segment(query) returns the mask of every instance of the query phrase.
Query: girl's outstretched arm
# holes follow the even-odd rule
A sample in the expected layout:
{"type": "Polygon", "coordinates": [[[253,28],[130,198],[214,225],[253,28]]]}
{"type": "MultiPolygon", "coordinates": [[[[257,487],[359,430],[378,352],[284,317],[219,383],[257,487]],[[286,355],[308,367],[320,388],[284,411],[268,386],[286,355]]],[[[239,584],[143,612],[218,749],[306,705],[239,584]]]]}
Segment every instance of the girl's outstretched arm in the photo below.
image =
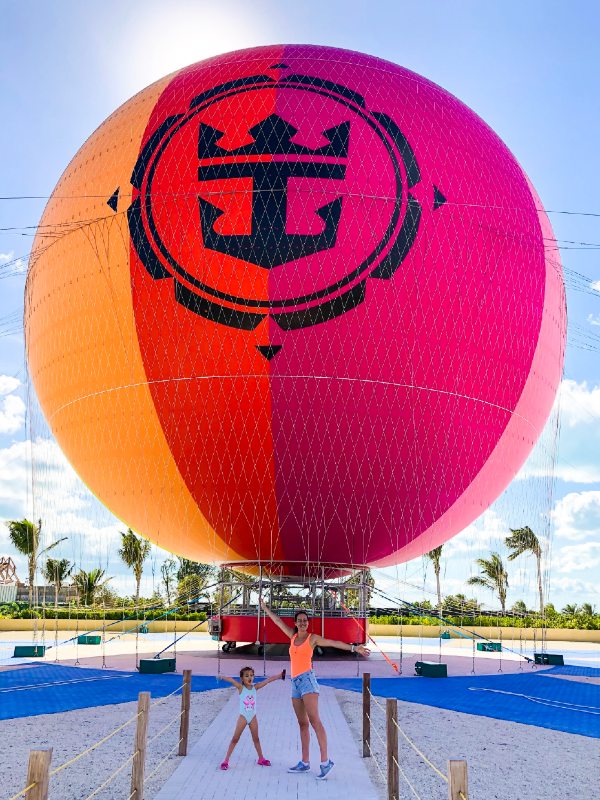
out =
{"type": "Polygon", "coordinates": [[[284,669],[279,673],[269,677],[262,681],[254,685],[257,690],[262,688],[268,684],[277,680],[282,680],[285,678],[286,670],[284,669]]]}
{"type": "Polygon", "coordinates": [[[319,635],[313,634],[313,646],[330,647],[351,652],[355,652],[363,656],[368,657],[370,654],[370,650],[362,645],[356,645],[336,640],[327,639],[319,635]]]}
{"type": "Polygon", "coordinates": [[[243,687],[241,683],[227,676],[221,675],[217,675],[217,680],[224,681],[229,683],[236,687],[239,691],[241,691],[243,687]]]}
{"type": "Polygon", "coordinates": [[[260,602],[260,606],[275,624],[291,639],[294,634],[293,629],[288,626],[280,617],[270,610],[263,599],[261,597],[260,602]]]}

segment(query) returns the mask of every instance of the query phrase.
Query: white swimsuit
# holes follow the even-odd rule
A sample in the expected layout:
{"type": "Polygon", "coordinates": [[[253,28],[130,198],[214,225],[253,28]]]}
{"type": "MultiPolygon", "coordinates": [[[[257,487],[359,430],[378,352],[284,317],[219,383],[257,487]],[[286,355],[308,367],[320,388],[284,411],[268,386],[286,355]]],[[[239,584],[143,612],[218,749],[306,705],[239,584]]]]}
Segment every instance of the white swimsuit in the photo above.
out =
{"type": "Polygon", "coordinates": [[[244,686],[241,691],[239,697],[239,714],[244,717],[247,723],[250,723],[255,716],[256,712],[256,695],[257,691],[255,687],[249,690],[244,686]]]}

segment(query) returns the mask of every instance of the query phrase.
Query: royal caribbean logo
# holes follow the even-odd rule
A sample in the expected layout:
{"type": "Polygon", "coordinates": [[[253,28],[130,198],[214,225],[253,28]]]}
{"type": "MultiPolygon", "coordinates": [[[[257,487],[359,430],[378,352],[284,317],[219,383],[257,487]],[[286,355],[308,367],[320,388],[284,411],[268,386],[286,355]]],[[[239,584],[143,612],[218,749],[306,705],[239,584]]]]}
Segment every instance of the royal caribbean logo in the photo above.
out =
{"type": "MultiPolygon", "coordinates": [[[[130,235],[140,260],[153,280],[173,279],[176,300],[194,313],[220,324],[251,331],[269,317],[283,330],[294,330],[326,322],[355,308],[365,299],[367,279],[390,279],[403,262],[417,236],[422,212],[421,203],[412,192],[422,179],[411,145],[390,116],[367,107],[363,97],[342,85],[306,75],[291,74],[286,77],[258,75],[223,83],[194,97],[182,113],[169,117],[149,136],[132,173],[133,200],[128,212],[130,235]]],[[[435,208],[446,200],[435,188],[435,208]]],[[[275,65],[279,74],[286,65],[275,65]]]]}

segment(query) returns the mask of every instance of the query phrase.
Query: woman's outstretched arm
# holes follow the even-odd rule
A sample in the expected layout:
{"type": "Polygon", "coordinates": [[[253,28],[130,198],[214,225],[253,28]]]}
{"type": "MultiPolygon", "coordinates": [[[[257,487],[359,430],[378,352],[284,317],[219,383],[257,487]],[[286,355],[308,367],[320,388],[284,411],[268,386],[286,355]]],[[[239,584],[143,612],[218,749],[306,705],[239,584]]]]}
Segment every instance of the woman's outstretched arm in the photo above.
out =
{"type": "Polygon", "coordinates": [[[313,646],[330,647],[351,652],[355,652],[363,656],[368,657],[370,654],[370,650],[362,645],[356,645],[336,640],[327,639],[317,634],[312,635],[313,646]]]}
{"type": "Polygon", "coordinates": [[[288,626],[281,618],[269,609],[264,600],[260,597],[260,606],[270,618],[285,634],[287,636],[291,639],[294,634],[293,629],[288,626]]]}

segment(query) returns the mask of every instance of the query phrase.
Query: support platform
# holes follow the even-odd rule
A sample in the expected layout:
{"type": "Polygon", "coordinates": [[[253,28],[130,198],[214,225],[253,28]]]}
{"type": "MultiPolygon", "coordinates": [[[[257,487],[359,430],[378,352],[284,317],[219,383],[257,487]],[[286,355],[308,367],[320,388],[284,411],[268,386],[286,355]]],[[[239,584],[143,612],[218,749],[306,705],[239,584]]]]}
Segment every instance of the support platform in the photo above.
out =
{"type": "Polygon", "coordinates": [[[176,659],[174,658],[164,658],[140,659],[139,664],[139,672],[147,674],[160,674],[168,672],[175,672],[176,666],[176,659]]]}
{"type": "Polygon", "coordinates": [[[555,665],[564,666],[564,658],[562,654],[550,653],[534,653],[534,663],[540,665],[555,665]]]}
{"type": "Polygon", "coordinates": [[[415,672],[417,676],[436,678],[443,678],[447,677],[447,666],[445,663],[441,663],[429,661],[415,661],[415,672]]]}
{"type": "Polygon", "coordinates": [[[31,657],[44,657],[47,647],[43,645],[15,645],[13,656],[14,658],[31,657]]]}
{"type": "Polygon", "coordinates": [[[486,652],[502,652],[502,644],[499,642],[477,642],[476,649],[477,647],[477,651],[486,652]]]}

